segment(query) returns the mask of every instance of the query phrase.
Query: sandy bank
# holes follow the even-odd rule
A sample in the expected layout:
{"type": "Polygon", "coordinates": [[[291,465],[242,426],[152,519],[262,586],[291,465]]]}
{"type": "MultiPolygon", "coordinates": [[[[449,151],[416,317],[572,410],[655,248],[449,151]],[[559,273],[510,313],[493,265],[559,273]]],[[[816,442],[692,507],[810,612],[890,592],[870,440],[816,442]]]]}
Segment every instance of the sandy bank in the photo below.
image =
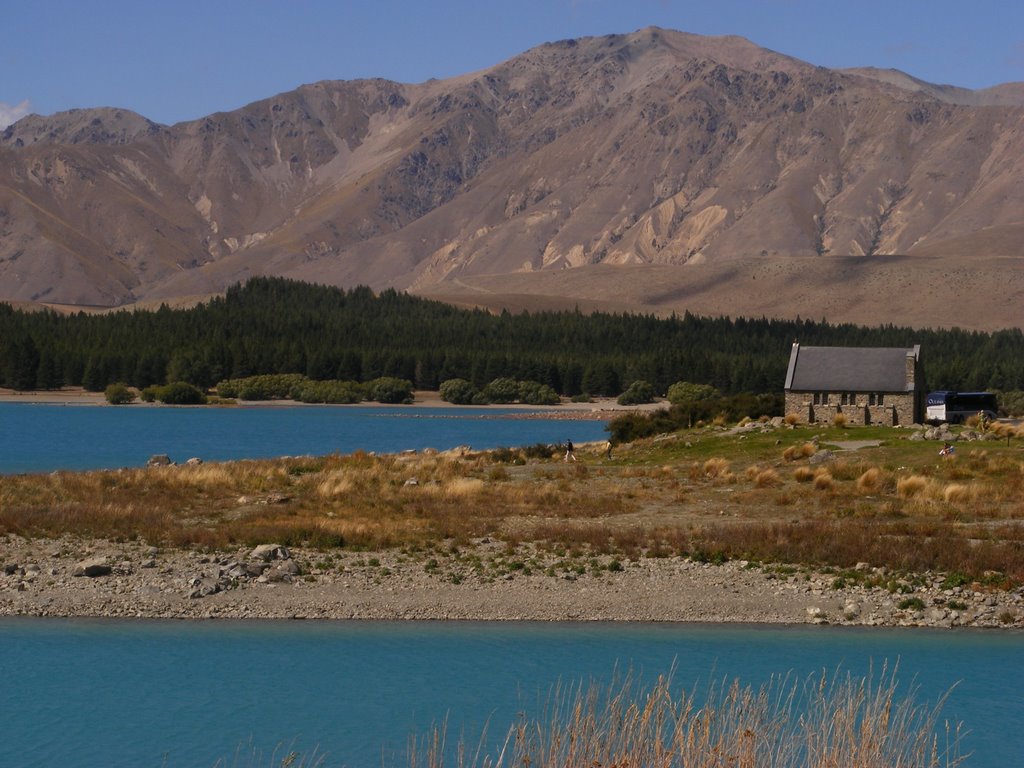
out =
{"type": "MultiPolygon", "coordinates": [[[[404,409],[414,407],[459,408],[470,412],[500,409],[522,411],[525,416],[535,417],[607,419],[622,411],[644,411],[667,407],[668,402],[662,401],[636,406],[624,406],[617,403],[615,398],[596,398],[590,403],[580,403],[565,401],[558,405],[544,406],[516,404],[473,406],[455,406],[442,400],[437,391],[415,391],[412,405],[395,405],[372,402],[329,406],[341,408],[385,408],[404,409]]],[[[57,390],[19,391],[0,388],[0,403],[21,403],[108,406],[103,393],[88,392],[79,387],[66,387],[57,390]]],[[[298,407],[306,404],[291,400],[275,400],[271,401],[239,401],[238,407],[298,407]]],[[[162,407],[158,402],[147,406],[162,407]]]]}

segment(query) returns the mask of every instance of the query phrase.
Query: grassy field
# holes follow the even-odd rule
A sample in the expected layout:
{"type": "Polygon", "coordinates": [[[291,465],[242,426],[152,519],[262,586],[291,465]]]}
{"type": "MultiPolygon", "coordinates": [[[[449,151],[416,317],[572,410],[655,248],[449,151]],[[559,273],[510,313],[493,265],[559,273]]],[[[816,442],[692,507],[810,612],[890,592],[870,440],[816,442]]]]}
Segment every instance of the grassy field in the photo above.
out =
{"type": "Polygon", "coordinates": [[[73,473],[0,476],[0,533],[47,538],[65,534],[119,540],[143,540],[155,545],[215,549],[269,542],[371,552],[397,548],[426,560],[455,553],[473,568],[471,545],[484,537],[514,546],[528,542],[557,558],[575,562],[601,556],[603,561],[682,554],[710,562],[739,558],[783,568],[800,564],[833,570],[838,580],[885,580],[886,575],[854,568],[859,562],[901,573],[944,572],[950,584],[978,583],[995,588],[1024,584],[1024,441],[1019,437],[959,444],[953,457],[939,457],[936,442],[911,440],[912,430],[880,427],[771,427],[754,423],[743,430],[709,426],[618,446],[610,461],[597,446],[580,448],[577,463],[563,464],[559,454],[536,447],[465,454],[351,455],[73,473]]]}

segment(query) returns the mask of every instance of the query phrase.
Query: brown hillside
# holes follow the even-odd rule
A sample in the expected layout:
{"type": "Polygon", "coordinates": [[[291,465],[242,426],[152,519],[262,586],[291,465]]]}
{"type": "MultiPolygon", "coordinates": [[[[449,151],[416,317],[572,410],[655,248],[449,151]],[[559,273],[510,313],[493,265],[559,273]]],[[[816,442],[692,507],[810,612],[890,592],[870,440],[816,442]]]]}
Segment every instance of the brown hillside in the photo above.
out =
{"type": "Polygon", "coordinates": [[[1020,310],[1024,223],[1024,106],[1016,83],[979,91],[927,84],[898,72],[826,70],[758,47],[739,37],[710,38],[651,28],[635,33],[546,44],[477,74],[409,86],[381,80],[315,83],[227,113],[166,127],[124,110],[98,109],[23,119],[0,134],[0,298],[75,304],[119,304],[211,293],[251,274],[276,274],[341,285],[392,286],[491,306],[563,306],[586,302],[608,307],[784,316],[990,328],[1024,325],[1020,310]]]}

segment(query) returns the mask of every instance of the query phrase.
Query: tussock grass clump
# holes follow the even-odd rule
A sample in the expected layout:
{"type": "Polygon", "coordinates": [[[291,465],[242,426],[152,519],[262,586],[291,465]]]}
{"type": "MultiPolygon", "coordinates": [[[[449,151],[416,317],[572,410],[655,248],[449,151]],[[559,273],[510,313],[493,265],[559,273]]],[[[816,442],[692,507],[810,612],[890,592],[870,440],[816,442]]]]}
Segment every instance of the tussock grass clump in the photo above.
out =
{"type": "Polygon", "coordinates": [[[829,491],[833,489],[835,484],[832,474],[828,469],[822,467],[814,471],[814,487],[819,490],[824,491],[829,491]]]}
{"type": "Polygon", "coordinates": [[[760,470],[757,474],[754,481],[756,486],[760,488],[767,487],[772,487],[779,484],[780,480],[778,472],[771,468],[760,470]]]}
{"type": "Polygon", "coordinates": [[[711,478],[715,478],[723,476],[729,473],[730,463],[727,459],[719,457],[712,457],[705,461],[703,467],[703,471],[706,476],[711,478]]]}
{"type": "Polygon", "coordinates": [[[971,488],[963,484],[953,483],[945,486],[942,493],[943,498],[945,502],[953,504],[958,504],[970,501],[974,495],[971,488]]]}
{"type": "Polygon", "coordinates": [[[796,481],[803,483],[812,481],[815,477],[815,471],[805,465],[794,470],[793,476],[796,481]]]}
{"type": "MultiPolygon", "coordinates": [[[[939,725],[944,696],[935,706],[916,703],[917,688],[899,692],[895,674],[884,668],[878,678],[820,674],[802,681],[780,676],[757,688],[727,681],[710,685],[706,691],[674,692],[670,677],[660,677],[654,685],[646,688],[628,676],[609,685],[558,685],[552,690],[540,715],[522,718],[511,726],[496,757],[457,745],[459,766],[557,768],[569,766],[656,766],[660,768],[719,768],[723,766],[789,768],[832,768],[836,766],[901,766],[905,768],[953,768],[960,764],[960,724],[939,725]]],[[[441,768],[448,758],[443,726],[410,748],[409,765],[415,768],[441,768]]]]}
{"type": "Polygon", "coordinates": [[[794,461],[812,456],[817,451],[817,446],[812,442],[806,442],[799,445],[791,445],[786,447],[782,454],[783,459],[787,461],[794,461]]]}
{"type": "Polygon", "coordinates": [[[885,478],[882,470],[877,467],[871,467],[865,471],[857,478],[856,485],[858,492],[865,494],[877,493],[882,490],[885,478]]]}
{"type": "Polygon", "coordinates": [[[847,417],[842,413],[836,413],[833,419],[833,426],[840,428],[845,428],[847,424],[847,417]]]}
{"type": "Polygon", "coordinates": [[[784,417],[784,423],[790,426],[795,426],[801,422],[800,416],[795,413],[787,413],[784,417]]]}
{"type": "Polygon", "coordinates": [[[919,475],[909,475],[911,476],[901,477],[897,482],[896,490],[897,494],[900,498],[919,498],[925,496],[930,488],[931,482],[929,478],[919,475]]]}

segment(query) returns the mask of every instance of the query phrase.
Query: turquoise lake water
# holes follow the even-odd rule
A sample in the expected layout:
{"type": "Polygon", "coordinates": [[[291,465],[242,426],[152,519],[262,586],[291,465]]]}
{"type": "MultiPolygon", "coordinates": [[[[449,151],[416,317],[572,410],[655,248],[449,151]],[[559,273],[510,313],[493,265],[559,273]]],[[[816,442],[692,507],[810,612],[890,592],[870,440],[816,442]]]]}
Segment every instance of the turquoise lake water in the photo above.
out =
{"type": "Polygon", "coordinates": [[[859,676],[898,660],[900,684],[918,684],[917,702],[934,702],[951,690],[942,716],[962,721],[970,732],[963,743],[974,768],[1020,766],[1024,757],[1024,637],[1020,633],[805,627],[780,628],[748,626],[410,622],[191,622],[0,619],[0,684],[4,701],[0,729],[0,766],[154,766],[271,765],[271,753],[292,750],[325,754],[325,766],[400,766],[407,739],[446,719],[450,739],[463,735],[474,746],[487,721],[490,735],[498,740],[519,711],[534,712],[555,682],[609,681],[618,667],[650,680],[673,669],[678,688],[734,677],[756,686],[779,674],[808,675],[841,668],[859,676]]]}
{"type": "MultiPolygon", "coordinates": [[[[973,768],[1024,766],[1024,634],[1017,632],[894,630],[814,627],[416,622],[190,622],[0,619],[0,766],[146,766],[163,767],[280,765],[282,752],[319,750],[328,766],[399,766],[409,738],[446,719],[451,740],[463,735],[473,745],[487,722],[493,739],[501,738],[517,713],[534,711],[556,682],[609,681],[617,669],[632,669],[649,680],[674,668],[679,688],[735,677],[756,687],[774,675],[805,676],[839,668],[858,675],[899,661],[899,680],[919,685],[918,701],[934,702],[950,691],[943,715],[963,722],[969,733],[963,743],[973,768]]],[[[327,407],[202,409],[74,407],[0,403],[0,473],[142,465],[153,453],[167,453],[177,462],[194,455],[209,460],[372,450],[383,452],[468,445],[478,448],[604,439],[602,422],[513,419],[507,413],[461,409],[327,407]]]]}
{"type": "Polygon", "coordinates": [[[576,443],[606,438],[603,421],[580,420],[521,419],[522,411],[462,408],[302,406],[288,407],[175,408],[137,405],[123,407],[74,406],[0,403],[0,474],[50,471],[59,469],[78,470],[142,466],[153,454],[165,454],[178,463],[195,456],[207,461],[353,452],[358,449],[380,452],[433,448],[444,450],[465,444],[477,449],[561,442],[571,438],[576,443]]]}

